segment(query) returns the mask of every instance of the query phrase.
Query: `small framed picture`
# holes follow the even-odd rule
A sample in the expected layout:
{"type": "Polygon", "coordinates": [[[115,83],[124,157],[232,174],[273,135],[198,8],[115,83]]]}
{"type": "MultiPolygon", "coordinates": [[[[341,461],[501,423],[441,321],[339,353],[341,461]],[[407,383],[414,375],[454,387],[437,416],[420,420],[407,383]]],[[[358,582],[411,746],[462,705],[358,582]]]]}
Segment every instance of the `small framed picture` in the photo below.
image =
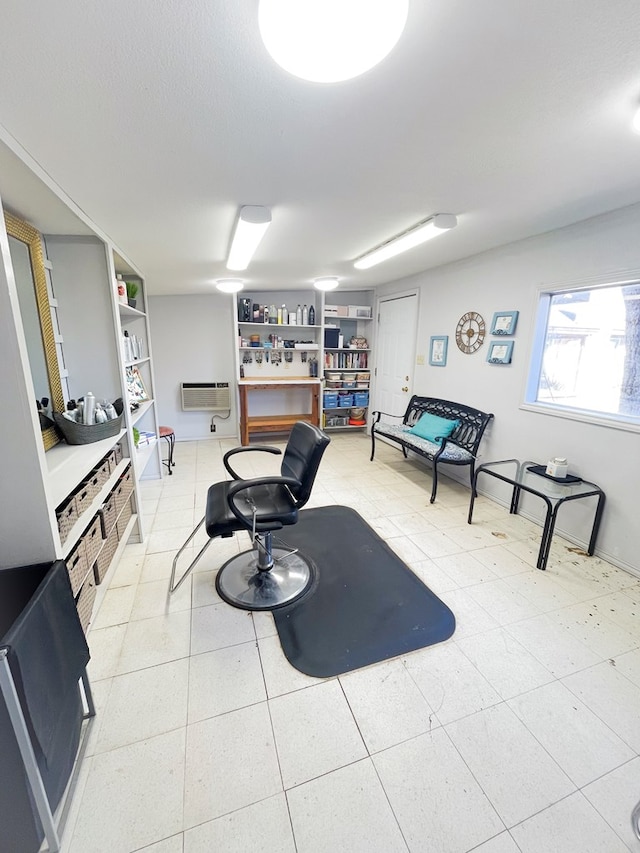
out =
{"type": "Polygon", "coordinates": [[[129,403],[133,403],[138,404],[146,401],[150,399],[147,392],[140,370],[137,366],[126,367],[126,378],[129,403]]]}
{"type": "Polygon", "coordinates": [[[432,336],[430,339],[429,365],[446,367],[448,343],[448,336],[432,336]]]}
{"type": "Polygon", "coordinates": [[[491,334],[505,336],[513,335],[515,332],[519,311],[501,311],[494,314],[492,323],[491,334]]]}
{"type": "Polygon", "coordinates": [[[500,340],[490,342],[487,360],[489,363],[496,364],[507,364],[511,363],[513,347],[514,341],[504,341],[500,340]]]}

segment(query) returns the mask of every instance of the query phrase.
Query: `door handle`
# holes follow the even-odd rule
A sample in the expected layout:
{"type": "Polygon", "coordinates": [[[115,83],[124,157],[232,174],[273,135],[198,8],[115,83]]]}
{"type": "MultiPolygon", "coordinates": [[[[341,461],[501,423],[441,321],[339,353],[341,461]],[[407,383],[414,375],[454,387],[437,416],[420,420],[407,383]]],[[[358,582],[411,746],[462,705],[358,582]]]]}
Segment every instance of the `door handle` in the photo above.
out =
{"type": "Polygon", "coordinates": [[[408,386],[403,386],[401,390],[404,392],[408,392],[408,386]]]}

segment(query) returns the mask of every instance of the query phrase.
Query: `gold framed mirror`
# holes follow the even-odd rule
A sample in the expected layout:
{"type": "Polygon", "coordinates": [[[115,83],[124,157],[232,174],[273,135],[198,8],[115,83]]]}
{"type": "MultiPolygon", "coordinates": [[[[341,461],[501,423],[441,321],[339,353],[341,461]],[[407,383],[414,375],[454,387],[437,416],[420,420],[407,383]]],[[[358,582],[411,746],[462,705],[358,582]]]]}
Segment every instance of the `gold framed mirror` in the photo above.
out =
{"type": "MultiPolygon", "coordinates": [[[[54,331],[49,300],[41,234],[33,226],[6,211],[4,216],[22,321],[29,359],[30,370],[37,400],[48,397],[52,411],[64,412],[65,403],[60,376],[54,331]]],[[[54,425],[40,424],[45,451],[57,444],[61,439],[54,425]]]]}

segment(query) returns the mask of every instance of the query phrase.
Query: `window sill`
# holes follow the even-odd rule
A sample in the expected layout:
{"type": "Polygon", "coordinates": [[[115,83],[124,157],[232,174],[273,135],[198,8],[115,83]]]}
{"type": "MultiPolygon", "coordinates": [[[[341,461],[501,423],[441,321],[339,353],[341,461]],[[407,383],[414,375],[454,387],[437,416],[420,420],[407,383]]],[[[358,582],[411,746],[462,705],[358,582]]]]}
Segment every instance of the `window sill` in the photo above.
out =
{"type": "Polygon", "coordinates": [[[597,425],[629,432],[640,433],[640,419],[635,422],[611,415],[583,410],[573,410],[541,403],[526,402],[520,405],[520,409],[559,418],[597,425]]]}

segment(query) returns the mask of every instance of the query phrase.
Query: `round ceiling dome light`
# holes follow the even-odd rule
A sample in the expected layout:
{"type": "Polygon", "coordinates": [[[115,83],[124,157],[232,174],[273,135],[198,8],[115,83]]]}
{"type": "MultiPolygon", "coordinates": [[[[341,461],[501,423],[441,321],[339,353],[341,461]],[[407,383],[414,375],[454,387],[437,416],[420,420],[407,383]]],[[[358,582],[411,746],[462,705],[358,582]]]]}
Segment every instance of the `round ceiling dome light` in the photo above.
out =
{"type": "Polygon", "coordinates": [[[319,290],[324,291],[330,291],[334,290],[338,287],[339,281],[338,277],[322,277],[314,280],[314,287],[319,290]]]}
{"type": "Polygon", "coordinates": [[[216,286],[218,290],[224,293],[236,293],[242,290],[244,286],[244,281],[241,279],[236,279],[231,278],[227,279],[220,279],[216,281],[216,286]]]}
{"type": "Polygon", "coordinates": [[[329,83],[347,80],[358,76],[372,68],[388,55],[400,38],[407,20],[409,0],[259,0],[259,27],[263,41],[272,58],[284,69],[295,76],[314,82],[329,83]]]}

